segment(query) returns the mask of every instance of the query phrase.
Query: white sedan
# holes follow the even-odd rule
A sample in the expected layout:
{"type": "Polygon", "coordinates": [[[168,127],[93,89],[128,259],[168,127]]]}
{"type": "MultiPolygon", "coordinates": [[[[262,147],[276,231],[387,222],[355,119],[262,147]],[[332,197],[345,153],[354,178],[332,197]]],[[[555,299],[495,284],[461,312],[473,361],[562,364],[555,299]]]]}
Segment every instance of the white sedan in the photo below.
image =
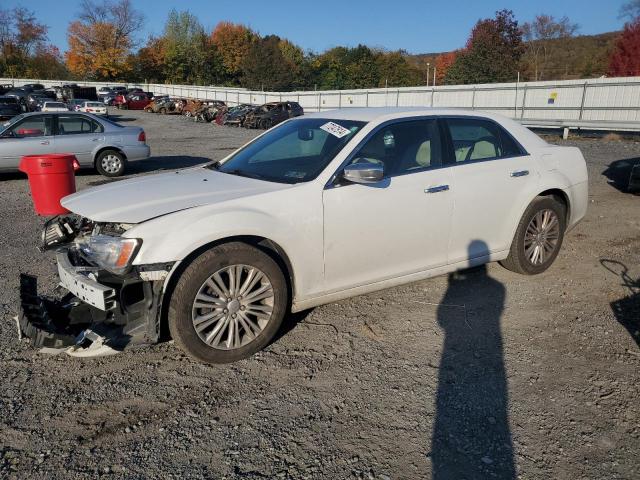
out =
{"type": "Polygon", "coordinates": [[[100,116],[107,116],[108,114],[107,106],[103,102],[93,101],[86,101],[79,106],[77,110],[81,112],[89,113],[100,116]]]}
{"type": "Polygon", "coordinates": [[[520,274],[538,274],[552,266],[566,233],[584,217],[587,207],[587,168],[579,148],[551,146],[520,124],[500,116],[467,110],[399,109],[349,109],[306,115],[267,131],[220,162],[169,173],[140,177],[85,190],[65,198],[62,205],[79,216],[62,217],[49,224],[43,238],[48,246],[57,246],[62,286],[102,315],[90,316],[114,325],[133,342],[142,331],[145,341],[156,341],[165,320],[176,343],[196,359],[217,364],[245,358],[269,344],[281,325],[285,314],[496,260],[520,274]]]}
{"type": "Polygon", "coordinates": [[[62,102],[59,102],[51,101],[49,102],[44,102],[42,107],[41,110],[43,112],[66,112],[69,110],[68,109],[67,105],[62,102]]]}

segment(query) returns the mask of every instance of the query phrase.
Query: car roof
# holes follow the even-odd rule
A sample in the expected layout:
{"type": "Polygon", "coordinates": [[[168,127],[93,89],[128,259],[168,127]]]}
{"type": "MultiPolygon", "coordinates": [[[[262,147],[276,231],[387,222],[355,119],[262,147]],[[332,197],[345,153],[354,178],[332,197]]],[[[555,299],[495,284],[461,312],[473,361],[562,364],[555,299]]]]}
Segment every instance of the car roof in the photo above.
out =
{"type": "Polygon", "coordinates": [[[305,114],[303,118],[320,118],[334,120],[348,120],[380,123],[391,120],[421,116],[466,116],[484,118],[494,121],[509,130],[525,148],[533,148],[548,145],[545,141],[519,123],[507,117],[493,113],[475,110],[452,108],[414,107],[356,107],[305,114]]]}

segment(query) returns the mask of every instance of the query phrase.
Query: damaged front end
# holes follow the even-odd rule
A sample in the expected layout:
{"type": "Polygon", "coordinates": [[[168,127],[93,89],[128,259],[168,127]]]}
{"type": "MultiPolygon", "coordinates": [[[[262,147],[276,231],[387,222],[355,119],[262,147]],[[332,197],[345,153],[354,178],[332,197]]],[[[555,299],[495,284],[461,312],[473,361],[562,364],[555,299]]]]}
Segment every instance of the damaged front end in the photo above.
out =
{"type": "Polygon", "coordinates": [[[41,250],[55,250],[61,294],[57,299],[38,294],[37,278],[22,274],[20,282],[20,310],[17,322],[20,336],[29,338],[33,346],[49,349],[63,349],[72,355],[83,356],[113,353],[131,345],[156,343],[160,336],[160,320],[163,286],[173,263],[131,266],[142,241],[121,236],[134,225],[111,223],[100,223],[72,214],[53,218],[46,223],[43,231],[41,250]]]}

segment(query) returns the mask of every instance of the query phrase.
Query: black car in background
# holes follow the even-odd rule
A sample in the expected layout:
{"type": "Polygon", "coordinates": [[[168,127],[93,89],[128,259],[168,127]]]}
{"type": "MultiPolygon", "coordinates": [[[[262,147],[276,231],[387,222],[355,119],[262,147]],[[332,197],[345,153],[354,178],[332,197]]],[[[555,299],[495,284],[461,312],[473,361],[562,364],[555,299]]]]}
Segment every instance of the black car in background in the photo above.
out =
{"type": "Polygon", "coordinates": [[[8,96],[0,96],[0,120],[5,120],[10,119],[19,114],[22,113],[20,104],[17,98],[8,96]]]}
{"type": "Polygon", "coordinates": [[[304,114],[303,108],[296,102],[273,102],[262,105],[247,114],[244,121],[244,126],[248,128],[260,128],[267,129],[278,124],[287,119],[300,116],[304,114]]]}

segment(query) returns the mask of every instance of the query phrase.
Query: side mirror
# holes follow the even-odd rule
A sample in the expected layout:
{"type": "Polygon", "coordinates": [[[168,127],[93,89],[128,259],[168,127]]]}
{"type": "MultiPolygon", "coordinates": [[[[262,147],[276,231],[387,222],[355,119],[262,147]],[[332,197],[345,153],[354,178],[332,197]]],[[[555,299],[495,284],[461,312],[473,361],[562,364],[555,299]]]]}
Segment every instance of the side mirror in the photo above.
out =
{"type": "Polygon", "coordinates": [[[367,162],[363,163],[356,163],[346,166],[343,172],[343,178],[354,183],[365,184],[377,183],[383,179],[384,175],[384,167],[380,164],[367,162]]]}

